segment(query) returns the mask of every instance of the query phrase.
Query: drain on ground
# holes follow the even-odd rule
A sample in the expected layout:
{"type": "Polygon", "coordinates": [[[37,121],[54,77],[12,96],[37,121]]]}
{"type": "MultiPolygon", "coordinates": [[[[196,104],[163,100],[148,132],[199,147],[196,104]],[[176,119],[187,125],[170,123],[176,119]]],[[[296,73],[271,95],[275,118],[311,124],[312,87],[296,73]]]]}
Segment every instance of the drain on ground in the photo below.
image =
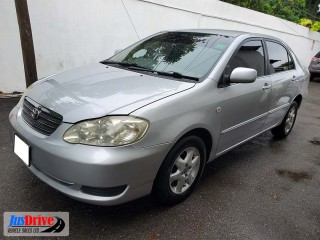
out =
{"type": "Polygon", "coordinates": [[[311,179],[311,175],[307,172],[303,171],[297,172],[286,170],[277,170],[278,175],[282,177],[286,177],[296,182],[299,182],[306,179],[311,179]]]}

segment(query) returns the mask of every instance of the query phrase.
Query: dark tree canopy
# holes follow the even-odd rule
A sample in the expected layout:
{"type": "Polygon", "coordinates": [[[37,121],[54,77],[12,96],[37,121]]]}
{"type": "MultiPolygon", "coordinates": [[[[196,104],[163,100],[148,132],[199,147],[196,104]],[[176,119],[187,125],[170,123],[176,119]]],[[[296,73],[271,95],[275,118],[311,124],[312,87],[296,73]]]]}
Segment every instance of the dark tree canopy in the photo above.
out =
{"type": "Polygon", "coordinates": [[[320,0],[222,0],[222,1],[240,6],[264,13],[268,14],[284,19],[297,23],[300,23],[300,19],[304,18],[308,18],[314,20],[318,20],[311,16],[317,17],[318,4],[320,4],[320,0]]]}
{"type": "Polygon", "coordinates": [[[221,0],[221,1],[229,3],[254,10],[281,18],[290,21],[297,23],[309,28],[313,31],[317,31],[320,32],[320,13],[318,12],[319,8],[320,0],[221,0]]]}

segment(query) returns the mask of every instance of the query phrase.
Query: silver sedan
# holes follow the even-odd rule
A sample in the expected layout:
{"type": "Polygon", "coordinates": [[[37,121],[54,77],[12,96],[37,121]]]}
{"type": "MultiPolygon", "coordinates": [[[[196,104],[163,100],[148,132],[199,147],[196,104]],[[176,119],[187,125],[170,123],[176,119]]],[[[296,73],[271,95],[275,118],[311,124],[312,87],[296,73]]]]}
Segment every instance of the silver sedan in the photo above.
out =
{"type": "Polygon", "coordinates": [[[197,30],[163,31],[140,41],[99,63],[43,78],[32,85],[26,90],[20,101],[10,114],[14,151],[34,174],[47,184],[71,197],[88,203],[104,205],[113,205],[123,203],[152,193],[161,203],[176,204],[187,198],[195,188],[207,163],[224,153],[260,134],[269,130],[278,138],[286,138],[292,130],[302,98],[307,94],[308,75],[292,51],[284,42],[271,36],[249,33],[215,30],[197,30]]]}

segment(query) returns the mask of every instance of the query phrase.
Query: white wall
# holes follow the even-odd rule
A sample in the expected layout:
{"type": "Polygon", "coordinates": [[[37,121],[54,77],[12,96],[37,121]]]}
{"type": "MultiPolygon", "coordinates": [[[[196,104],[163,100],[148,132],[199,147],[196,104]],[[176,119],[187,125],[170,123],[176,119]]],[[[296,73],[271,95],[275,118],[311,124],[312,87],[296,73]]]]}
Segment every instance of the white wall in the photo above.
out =
{"type": "Polygon", "coordinates": [[[11,92],[17,90],[21,90],[25,89],[25,79],[21,48],[19,32],[16,15],[14,1],[8,0],[0,0],[0,62],[0,91],[7,92],[11,92]]]}
{"type": "MultiPolygon", "coordinates": [[[[32,28],[38,73],[39,78],[53,73],[88,64],[104,59],[112,55],[115,49],[123,48],[139,39],[159,31],[168,29],[191,28],[207,28],[228,29],[263,33],[275,36],[282,39],[290,45],[304,66],[308,65],[312,56],[320,50],[320,34],[312,32],[306,28],[284,20],[216,0],[93,0],[45,0],[28,0],[31,23],[32,28]]],[[[0,0],[0,16],[2,12],[11,15],[6,17],[10,23],[4,24],[0,22],[0,34],[4,31],[13,32],[4,43],[11,44],[5,56],[0,50],[0,71],[5,73],[5,77],[0,79],[0,91],[24,90],[24,77],[21,73],[23,69],[20,46],[16,46],[18,41],[17,28],[13,2],[8,0],[0,0]],[[2,60],[6,57],[10,58],[9,64],[3,65],[2,60]],[[19,68],[12,72],[13,63],[19,68]],[[6,7],[6,11],[2,10],[2,5],[6,7]]],[[[0,38],[0,46],[4,46],[2,37],[0,38]]]]}

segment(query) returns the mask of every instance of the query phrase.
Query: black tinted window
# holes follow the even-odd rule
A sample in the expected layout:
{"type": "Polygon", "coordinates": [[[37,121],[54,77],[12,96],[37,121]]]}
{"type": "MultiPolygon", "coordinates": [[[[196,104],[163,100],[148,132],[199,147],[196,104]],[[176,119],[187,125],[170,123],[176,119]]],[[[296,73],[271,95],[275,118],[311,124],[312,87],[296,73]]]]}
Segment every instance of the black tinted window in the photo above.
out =
{"type": "Polygon", "coordinates": [[[268,41],[266,42],[269,56],[269,68],[270,74],[285,71],[292,69],[294,69],[294,63],[291,57],[290,62],[289,59],[289,55],[286,49],[281,45],[277,43],[268,41]]]}
{"type": "Polygon", "coordinates": [[[264,75],[265,69],[264,54],[262,42],[258,40],[252,40],[254,41],[249,41],[243,44],[239,49],[235,55],[231,58],[229,63],[230,69],[230,74],[235,68],[239,67],[243,67],[255,69],[257,71],[257,75],[260,76],[264,75]]]}

